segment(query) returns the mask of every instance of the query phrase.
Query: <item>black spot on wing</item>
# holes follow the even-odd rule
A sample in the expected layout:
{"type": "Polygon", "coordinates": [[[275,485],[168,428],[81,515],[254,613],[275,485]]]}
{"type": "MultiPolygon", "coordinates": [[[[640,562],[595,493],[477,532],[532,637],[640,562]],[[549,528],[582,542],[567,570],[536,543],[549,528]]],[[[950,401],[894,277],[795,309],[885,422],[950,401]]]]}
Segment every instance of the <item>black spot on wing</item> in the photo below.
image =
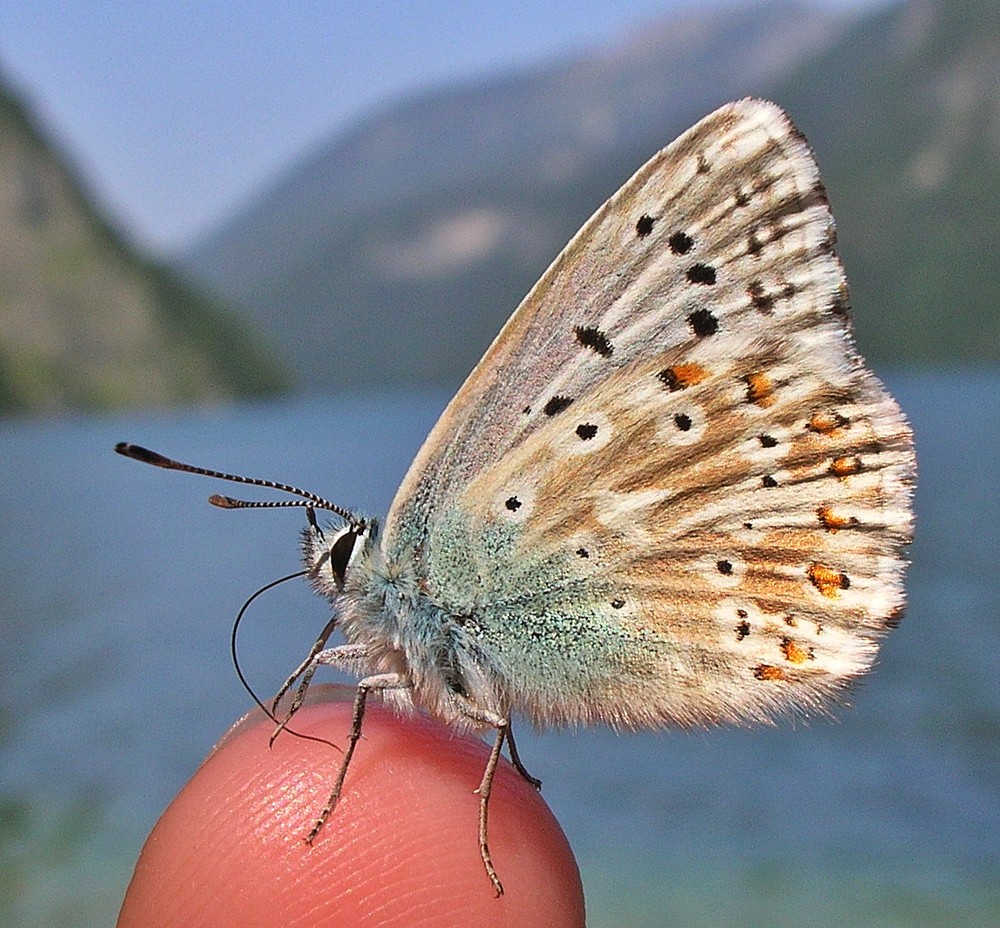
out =
{"type": "Polygon", "coordinates": [[[551,417],[563,411],[573,402],[572,398],[558,395],[549,399],[543,408],[544,415],[551,417]]]}
{"type": "Polygon", "coordinates": [[[598,430],[598,426],[590,423],[582,423],[577,426],[575,432],[580,439],[585,441],[593,439],[597,434],[598,430]]]}
{"type": "Polygon", "coordinates": [[[753,280],[748,284],[746,292],[754,309],[762,314],[767,315],[772,313],[778,300],[782,299],[787,300],[792,298],[796,293],[795,285],[787,281],[769,292],[760,280],[753,280]]]}
{"type": "Polygon", "coordinates": [[[578,326],[573,330],[578,342],[582,347],[589,348],[602,357],[610,357],[615,349],[606,334],[596,327],[590,326],[578,326]]]}
{"type": "Polygon", "coordinates": [[[749,296],[752,306],[759,312],[763,314],[770,314],[773,310],[775,300],[774,296],[767,293],[762,283],[758,279],[750,282],[747,288],[747,295],[749,296]]]}
{"type": "Polygon", "coordinates": [[[679,255],[687,254],[694,245],[693,239],[683,231],[680,230],[673,233],[668,240],[668,245],[673,253],[679,255]]]}
{"type": "Polygon", "coordinates": [[[669,391],[674,392],[682,388],[682,383],[680,379],[676,374],[672,368],[666,368],[658,373],[658,378],[669,391]]]}
{"type": "Polygon", "coordinates": [[[636,223],[636,233],[640,238],[648,236],[652,232],[656,219],[647,214],[643,214],[636,223]]]}
{"type": "Polygon", "coordinates": [[[691,266],[686,273],[687,278],[690,283],[702,285],[714,285],[716,282],[716,269],[710,265],[698,263],[691,266]]]}
{"type": "Polygon", "coordinates": [[[706,337],[715,334],[718,330],[719,326],[718,319],[707,309],[703,308],[695,311],[687,317],[688,322],[696,336],[701,337],[706,337]]]}

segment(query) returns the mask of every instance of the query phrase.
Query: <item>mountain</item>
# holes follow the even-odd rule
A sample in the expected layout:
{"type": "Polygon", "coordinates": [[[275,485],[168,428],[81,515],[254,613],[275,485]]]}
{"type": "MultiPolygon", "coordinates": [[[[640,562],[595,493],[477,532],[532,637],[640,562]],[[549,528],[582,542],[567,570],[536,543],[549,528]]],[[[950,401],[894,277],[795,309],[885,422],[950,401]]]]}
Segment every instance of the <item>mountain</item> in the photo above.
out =
{"type": "Polygon", "coordinates": [[[253,203],[182,257],[185,272],[250,310],[255,321],[293,356],[301,381],[335,384],[437,381],[457,382],[466,374],[523,295],[577,228],[639,165],[691,123],[725,101],[769,88],[777,76],[791,73],[841,36],[853,19],[824,7],[789,0],[672,15],[616,46],[507,78],[438,90],[388,108],[317,149],[253,203]]]}
{"type": "Polygon", "coordinates": [[[841,252],[851,280],[860,348],[876,364],[997,362],[1000,358],[1000,272],[996,259],[996,217],[1000,215],[1000,23],[994,0],[910,0],[851,18],[800,2],[757,3],[671,16],[621,44],[543,69],[475,85],[439,90],[389,108],[323,146],[185,257],[186,271],[250,309],[256,321],[286,347],[303,381],[339,384],[461,380],[542,270],[591,212],[657,149],[721,102],[751,94],[772,98],[785,106],[815,147],[838,222],[841,252]]]}
{"type": "Polygon", "coordinates": [[[32,413],[79,409],[124,409],[267,395],[288,387],[275,353],[241,321],[218,301],[205,297],[173,271],[144,257],[118,234],[93,203],[65,160],[45,137],[28,110],[0,80],[0,413],[32,413]]]}
{"type": "Polygon", "coordinates": [[[841,234],[839,249],[851,280],[859,342],[874,359],[952,365],[959,362],[994,363],[1000,360],[1000,272],[997,225],[1000,214],[1000,18],[995,0],[911,0],[855,25],[835,46],[820,54],[810,67],[811,79],[794,77],[777,85],[776,97],[788,106],[819,153],[841,234]]]}

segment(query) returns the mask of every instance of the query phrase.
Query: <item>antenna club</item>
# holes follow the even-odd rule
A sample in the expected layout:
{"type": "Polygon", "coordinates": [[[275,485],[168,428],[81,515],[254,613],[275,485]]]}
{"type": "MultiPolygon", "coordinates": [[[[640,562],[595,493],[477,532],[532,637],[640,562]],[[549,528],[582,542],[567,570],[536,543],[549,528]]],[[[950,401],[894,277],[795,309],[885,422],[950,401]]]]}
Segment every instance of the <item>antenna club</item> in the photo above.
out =
{"type": "Polygon", "coordinates": [[[219,508],[230,509],[240,508],[239,501],[231,497],[218,494],[212,494],[207,498],[210,504],[219,508]]]}
{"type": "Polygon", "coordinates": [[[116,444],[114,449],[117,453],[129,458],[155,466],[163,468],[171,468],[174,462],[160,454],[144,447],[124,441],[116,444]]]}

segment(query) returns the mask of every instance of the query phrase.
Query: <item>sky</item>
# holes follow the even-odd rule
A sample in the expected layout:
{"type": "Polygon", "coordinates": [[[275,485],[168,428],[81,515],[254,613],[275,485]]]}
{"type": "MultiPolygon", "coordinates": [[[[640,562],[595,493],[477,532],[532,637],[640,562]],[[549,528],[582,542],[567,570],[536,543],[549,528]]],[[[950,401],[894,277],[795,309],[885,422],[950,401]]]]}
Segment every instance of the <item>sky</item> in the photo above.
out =
{"type": "MultiPolygon", "coordinates": [[[[181,251],[305,153],[381,104],[427,88],[489,76],[610,44],[642,28],[642,23],[698,0],[549,0],[380,2],[376,0],[257,0],[245,3],[222,3],[211,0],[4,0],[0,5],[0,72],[43,120],[48,134],[68,156],[109,217],[137,243],[163,255],[181,251]]],[[[822,0],[837,6],[870,5],[878,0],[822,0]]]]}

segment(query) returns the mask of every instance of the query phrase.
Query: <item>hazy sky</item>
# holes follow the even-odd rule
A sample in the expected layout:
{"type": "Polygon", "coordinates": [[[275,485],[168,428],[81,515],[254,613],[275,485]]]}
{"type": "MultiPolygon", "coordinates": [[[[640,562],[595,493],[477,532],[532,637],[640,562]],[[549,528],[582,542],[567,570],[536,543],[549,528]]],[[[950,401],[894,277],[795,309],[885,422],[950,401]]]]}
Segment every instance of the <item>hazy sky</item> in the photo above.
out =
{"type": "MultiPolygon", "coordinates": [[[[381,102],[424,88],[547,60],[559,54],[609,44],[669,9],[692,5],[692,0],[546,0],[383,2],[374,0],[251,0],[242,4],[203,0],[1,0],[0,5],[0,70],[48,123],[48,131],[71,157],[112,218],[138,241],[162,251],[180,248],[239,204],[249,194],[308,149],[381,102]]],[[[866,0],[825,0],[842,6],[866,0]]]]}

